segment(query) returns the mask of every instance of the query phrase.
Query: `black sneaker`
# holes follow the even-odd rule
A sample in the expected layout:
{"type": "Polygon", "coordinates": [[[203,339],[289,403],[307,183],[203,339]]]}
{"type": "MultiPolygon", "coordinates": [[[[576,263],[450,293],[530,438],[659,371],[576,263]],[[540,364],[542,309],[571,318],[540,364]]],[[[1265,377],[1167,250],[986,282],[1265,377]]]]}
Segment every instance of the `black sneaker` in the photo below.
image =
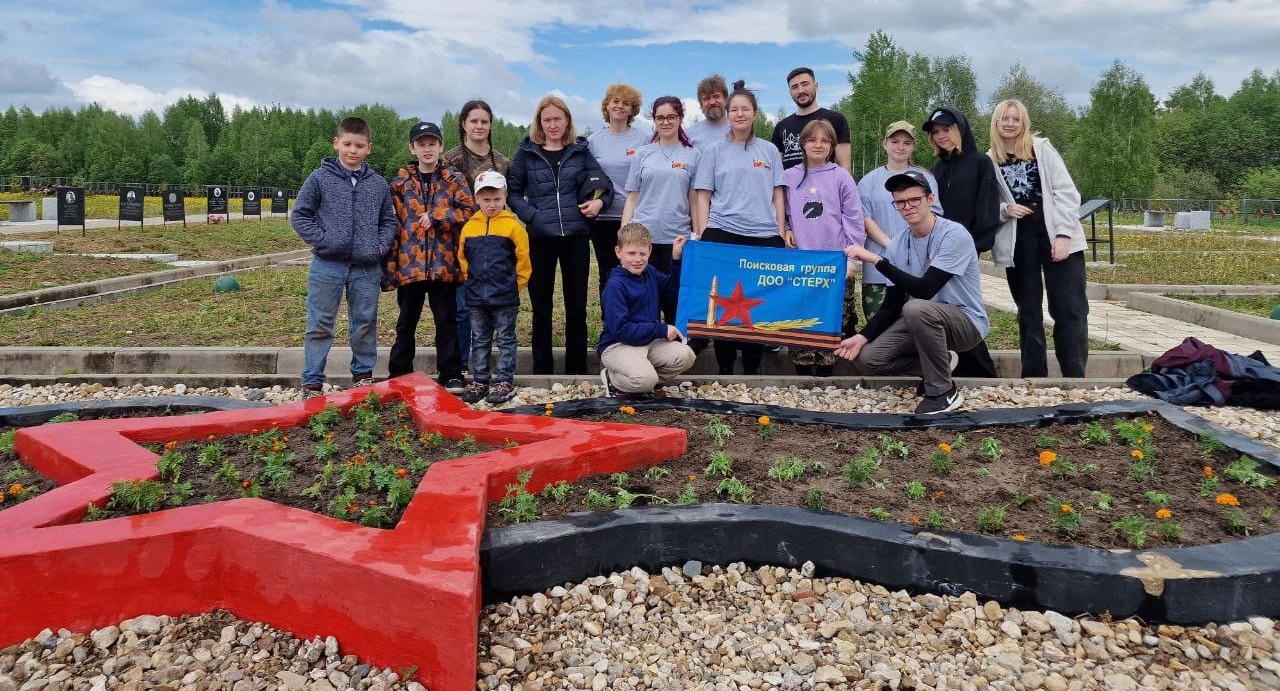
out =
{"type": "Polygon", "coordinates": [[[485,401],[491,404],[499,404],[510,400],[516,396],[516,388],[512,381],[500,381],[493,385],[490,389],[485,401]]]}
{"type": "Polygon", "coordinates": [[[953,384],[952,388],[943,394],[934,396],[924,396],[916,408],[915,413],[921,415],[931,415],[955,410],[963,404],[964,400],[957,387],[953,384]]]}
{"type": "Polygon", "coordinates": [[[304,401],[305,400],[318,397],[323,395],[323,383],[312,383],[310,384],[305,384],[301,387],[304,401]]]}
{"type": "Polygon", "coordinates": [[[456,395],[464,393],[466,385],[464,381],[458,377],[451,377],[440,380],[440,384],[450,393],[456,395]]]}
{"type": "Polygon", "coordinates": [[[489,384],[482,382],[473,381],[465,386],[461,394],[460,398],[464,403],[473,404],[485,398],[489,392],[489,384]]]}
{"type": "Polygon", "coordinates": [[[374,384],[374,379],[372,373],[363,373],[361,374],[353,374],[352,377],[353,381],[352,384],[352,388],[357,388],[363,386],[374,384]]]}

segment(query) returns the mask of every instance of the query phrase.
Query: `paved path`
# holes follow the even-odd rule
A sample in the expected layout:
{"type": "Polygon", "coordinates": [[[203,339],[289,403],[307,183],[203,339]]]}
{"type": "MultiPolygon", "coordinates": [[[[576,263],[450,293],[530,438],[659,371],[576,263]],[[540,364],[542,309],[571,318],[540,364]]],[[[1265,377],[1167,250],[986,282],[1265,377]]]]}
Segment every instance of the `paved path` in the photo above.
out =
{"type": "MultiPolygon", "coordinates": [[[[1123,302],[1115,301],[1090,300],[1089,333],[1091,338],[1119,345],[1125,350],[1154,356],[1162,354],[1190,335],[1204,342],[1226,351],[1246,355],[1260,349],[1271,363],[1280,363],[1280,345],[1255,340],[1181,321],[1126,308],[1123,302]]],[[[988,307],[1016,313],[1017,309],[1005,280],[983,273],[981,277],[982,295],[988,307]]],[[[1053,324],[1045,306],[1045,324],[1053,324]]]]}

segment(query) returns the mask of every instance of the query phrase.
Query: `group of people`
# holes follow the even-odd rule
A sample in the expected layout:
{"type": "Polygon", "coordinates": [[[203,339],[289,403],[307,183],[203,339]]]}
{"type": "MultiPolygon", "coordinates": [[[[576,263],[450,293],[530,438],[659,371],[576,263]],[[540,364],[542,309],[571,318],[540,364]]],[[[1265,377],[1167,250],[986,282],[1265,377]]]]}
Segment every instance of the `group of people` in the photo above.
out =
{"type": "MultiPolygon", "coordinates": [[[[818,84],[811,69],[800,67],[786,78],[797,111],[776,123],[771,142],[754,136],[758,102],[741,80],[730,87],[716,74],[696,85],[703,118],[686,129],[682,99],[662,95],[647,107],[652,130],[636,122],[644,105],[639,91],[627,84],[610,85],[600,103],[604,129],[580,138],[566,101],[552,94],[539,100],[527,135],[510,161],[491,146],[492,111],[484,101],[469,101],[459,112],[459,145],[445,153],[439,126],[422,121],[408,133],[413,160],[388,184],[363,162],[369,151],[368,126],[353,117],[343,121],[334,140],[336,155],[311,174],[298,195],[292,223],[314,250],[310,274],[303,388],[309,396],[320,392],[339,299],[346,288],[351,335],[353,380],[360,385],[374,376],[377,290],[396,290],[399,313],[389,367],[391,377],[413,370],[416,331],[426,302],[433,313],[439,382],[466,401],[504,402],[515,395],[515,322],[520,290],[527,284],[532,313],[533,373],[552,374],[553,297],[558,266],[564,304],[564,374],[586,375],[588,278],[594,253],[604,322],[598,349],[605,390],[618,395],[653,395],[691,365],[706,341],[686,340],[675,323],[681,252],[686,241],[844,251],[849,261],[840,347],[833,350],[794,350],[789,354],[798,374],[829,376],[840,356],[861,373],[921,376],[919,414],[931,414],[959,408],[963,400],[953,375],[996,376],[984,339],[990,326],[980,291],[978,254],[988,250],[1005,273],[1018,310],[1023,377],[1048,375],[1041,300],[1047,287],[1057,357],[1063,376],[1083,377],[1088,353],[1082,228],[1075,215],[1080,198],[1059,154],[1046,139],[1035,137],[1025,106],[1014,99],[997,104],[991,120],[991,150],[980,153],[965,116],[950,106],[935,109],[921,128],[938,160],[931,172],[912,165],[918,129],[906,120],[889,124],[882,139],[888,162],[855,181],[850,172],[849,126],[843,115],[817,104],[818,84]],[[858,330],[858,269],[865,325],[858,330]],[[500,350],[495,374],[488,364],[495,339],[500,350]]],[[[759,374],[762,345],[716,340],[713,347],[720,374],[733,374],[740,354],[743,374],[759,374]]]]}

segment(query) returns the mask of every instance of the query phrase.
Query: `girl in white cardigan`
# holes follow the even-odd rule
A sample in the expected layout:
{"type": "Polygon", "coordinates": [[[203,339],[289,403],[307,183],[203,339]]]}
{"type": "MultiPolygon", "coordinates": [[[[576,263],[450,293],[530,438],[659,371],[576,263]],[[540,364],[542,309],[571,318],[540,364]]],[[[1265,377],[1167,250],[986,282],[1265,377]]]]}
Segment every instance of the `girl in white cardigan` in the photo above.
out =
{"type": "Polygon", "coordinates": [[[1004,100],[995,107],[991,118],[989,155],[996,166],[1002,224],[997,233],[992,251],[996,267],[1004,267],[1010,290],[1017,305],[1023,377],[1047,377],[1046,341],[1043,323],[1042,298],[1047,287],[1049,315],[1054,319],[1053,333],[1056,357],[1064,377],[1084,377],[1088,355],[1087,334],[1088,301],[1086,295],[1084,251],[1087,245],[1078,216],[1079,194],[1061,157],[1048,139],[1033,136],[1026,107],[1018,100],[1004,100]]]}

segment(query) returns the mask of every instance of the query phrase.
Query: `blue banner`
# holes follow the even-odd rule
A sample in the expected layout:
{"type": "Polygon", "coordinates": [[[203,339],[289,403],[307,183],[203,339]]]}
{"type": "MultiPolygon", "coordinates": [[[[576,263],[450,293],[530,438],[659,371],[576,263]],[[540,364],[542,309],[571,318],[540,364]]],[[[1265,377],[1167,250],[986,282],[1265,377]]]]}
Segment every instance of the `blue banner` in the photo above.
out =
{"type": "Polygon", "coordinates": [[[840,341],[846,266],[846,258],[842,252],[774,248],[691,241],[684,247],[676,325],[686,336],[785,345],[798,348],[835,349],[840,341]]]}

